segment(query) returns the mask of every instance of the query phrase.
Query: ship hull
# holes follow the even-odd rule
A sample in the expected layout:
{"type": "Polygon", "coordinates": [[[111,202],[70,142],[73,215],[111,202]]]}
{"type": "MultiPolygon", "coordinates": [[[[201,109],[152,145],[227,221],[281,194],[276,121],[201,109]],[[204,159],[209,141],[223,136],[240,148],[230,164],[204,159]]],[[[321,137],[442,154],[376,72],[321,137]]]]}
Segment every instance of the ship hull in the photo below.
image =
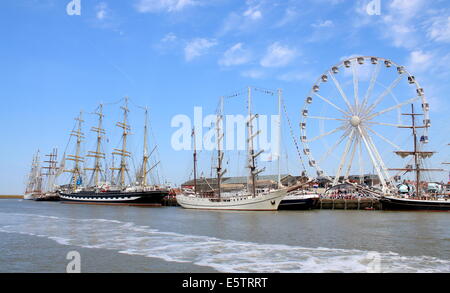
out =
{"type": "Polygon", "coordinates": [[[60,201],[60,195],[57,193],[46,193],[34,198],[35,201],[60,201]]]}
{"type": "Polygon", "coordinates": [[[276,211],[281,201],[286,194],[287,191],[281,190],[261,195],[255,197],[251,196],[241,196],[225,198],[219,200],[216,198],[212,198],[193,196],[182,194],[177,195],[176,199],[179,205],[187,209],[216,210],[254,211],[276,211]]]}
{"type": "Polygon", "coordinates": [[[400,210],[433,211],[450,211],[450,200],[441,200],[443,201],[435,200],[422,200],[408,199],[388,197],[381,197],[380,200],[383,210],[400,210]]]}
{"type": "Polygon", "coordinates": [[[24,195],[23,198],[25,200],[34,200],[34,198],[33,194],[29,193],[28,193],[24,195]]]}
{"type": "Polygon", "coordinates": [[[300,198],[291,198],[287,195],[281,202],[278,209],[281,210],[308,210],[312,209],[317,205],[318,201],[318,197],[300,198]]]}
{"type": "Polygon", "coordinates": [[[154,191],[132,192],[111,191],[107,192],[102,192],[100,193],[83,191],[76,193],[60,193],[60,198],[63,203],[88,204],[113,205],[130,205],[153,206],[161,206],[163,198],[168,195],[168,191],[154,191]]]}

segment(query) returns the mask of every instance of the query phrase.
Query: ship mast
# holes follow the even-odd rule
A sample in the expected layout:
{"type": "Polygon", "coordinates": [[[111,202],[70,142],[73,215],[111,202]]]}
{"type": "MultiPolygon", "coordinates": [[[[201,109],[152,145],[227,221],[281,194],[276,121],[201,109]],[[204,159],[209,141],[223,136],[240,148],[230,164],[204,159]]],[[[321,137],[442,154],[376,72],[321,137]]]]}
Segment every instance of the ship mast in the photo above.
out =
{"type": "Polygon", "coordinates": [[[145,186],[147,185],[147,165],[149,157],[148,152],[148,144],[147,140],[148,126],[148,110],[149,109],[145,108],[145,114],[144,133],[144,144],[143,151],[142,180],[142,185],[145,186]]]}
{"type": "Polygon", "coordinates": [[[85,120],[82,120],[82,113],[81,111],[79,115],[75,120],[77,121],[78,125],[77,130],[73,130],[70,135],[75,137],[77,138],[76,147],[76,151],[75,155],[67,155],[67,160],[69,160],[74,161],[74,165],[73,169],[63,171],[68,172],[73,174],[72,177],[73,191],[76,191],[79,177],[81,178],[81,172],[80,163],[84,162],[83,158],[80,156],[81,150],[81,144],[82,140],[84,137],[84,135],[81,130],[82,130],[82,124],[85,120]]]}
{"type": "Polygon", "coordinates": [[[194,193],[197,194],[197,175],[196,177],[197,169],[197,158],[196,141],[195,133],[195,129],[194,127],[192,131],[193,143],[194,150],[193,155],[194,167],[193,171],[194,179],[194,193]]]}
{"type": "Polygon", "coordinates": [[[278,188],[280,188],[282,187],[281,180],[281,154],[281,108],[282,90],[280,89],[279,88],[277,92],[278,94],[278,141],[277,140],[278,148],[277,166],[278,176],[278,188]]]}
{"type": "Polygon", "coordinates": [[[26,193],[30,193],[41,192],[42,178],[41,174],[41,170],[39,160],[39,155],[40,151],[38,150],[34,156],[33,155],[32,165],[26,190],[26,193]]]}
{"type": "MultiPolygon", "coordinates": [[[[411,104],[411,108],[412,112],[410,113],[412,120],[412,127],[414,143],[414,158],[416,170],[416,192],[418,197],[420,197],[421,193],[420,188],[420,169],[418,153],[417,142],[417,134],[415,122],[415,116],[419,114],[414,114],[414,104],[411,104]]],[[[408,114],[403,114],[406,115],[408,114]]]]}
{"type": "Polygon", "coordinates": [[[114,152],[112,154],[121,156],[121,162],[119,168],[110,168],[113,170],[119,170],[120,179],[119,183],[120,187],[125,187],[125,174],[128,170],[126,158],[131,156],[131,152],[127,151],[127,138],[129,134],[130,126],[126,123],[128,123],[128,111],[129,113],[128,104],[128,97],[125,97],[125,105],[120,108],[123,110],[123,122],[116,122],[116,126],[123,129],[122,136],[122,148],[118,149],[114,148],[114,152]]]}
{"type": "MultiPolygon", "coordinates": [[[[441,164],[450,165],[450,162],[444,162],[441,164]]],[[[449,145],[450,147],[450,144],[448,144],[449,145]]]]}
{"type": "Polygon", "coordinates": [[[96,188],[99,184],[99,175],[101,175],[102,171],[101,163],[100,159],[105,159],[105,154],[101,152],[101,148],[103,135],[105,135],[105,130],[101,127],[103,127],[103,106],[104,105],[100,104],[98,110],[95,114],[98,115],[98,127],[92,127],[90,131],[97,133],[96,151],[89,151],[86,156],[95,158],[94,164],[93,168],[85,168],[85,170],[89,170],[93,171],[94,185],[96,188]]]}
{"type": "Polygon", "coordinates": [[[144,138],[143,155],[143,159],[142,163],[141,174],[138,174],[139,178],[137,178],[140,183],[144,187],[148,185],[147,177],[148,173],[156,167],[160,162],[160,161],[156,162],[154,165],[149,168],[148,167],[149,158],[153,153],[156,150],[157,146],[155,146],[149,154],[148,149],[148,110],[149,109],[145,108],[145,113],[144,134],[144,138]]]}
{"type": "Polygon", "coordinates": [[[253,134],[253,120],[259,116],[253,115],[251,111],[251,87],[248,87],[248,119],[247,124],[248,136],[247,140],[248,156],[249,180],[250,178],[251,183],[247,182],[247,192],[251,192],[251,193],[255,198],[256,194],[256,176],[260,173],[264,171],[264,169],[260,170],[256,170],[256,159],[260,154],[264,152],[264,150],[260,150],[259,152],[255,154],[254,149],[254,143],[253,141],[256,136],[260,134],[260,130],[253,134]],[[249,190],[249,185],[251,185],[251,190],[249,190]]]}
{"type": "Polygon", "coordinates": [[[217,116],[216,124],[217,136],[217,169],[216,167],[217,175],[217,182],[218,198],[221,198],[221,181],[222,177],[227,171],[226,169],[222,171],[222,166],[223,156],[224,154],[222,150],[222,141],[224,136],[223,131],[223,129],[221,132],[221,125],[223,122],[223,103],[224,97],[220,97],[220,108],[219,112],[217,116]]]}
{"type": "Polygon", "coordinates": [[[34,172],[36,157],[36,155],[33,155],[33,157],[30,172],[28,178],[28,180],[25,192],[26,194],[31,192],[33,188],[31,187],[33,186],[34,172]]]}
{"type": "Polygon", "coordinates": [[[388,169],[391,170],[410,172],[415,172],[415,178],[416,182],[415,186],[416,192],[416,197],[420,197],[422,193],[420,188],[421,172],[434,171],[444,171],[441,169],[425,169],[421,168],[421,159],[432,156],[436,152],[424,151],[420,151],[419,149],[417,137],[417,129],[423,128],[427,128],[429,126],[422,126],[416,125],[416,116],[420,116],[424,114],[419,114],[414,112],[414,106],[415,105],[411,104],[411,113],[407,113],[401,114],[407,116],[411,116],[412,122],[412,126],[399,126],[399,128],[408,128],[412,129],[414,143],[413,144],[413,151],[396,151],[395,153],[401,157],[412,156],[414,157],[414,168],[409,167],[405,168],[400,168],[388,169]]]}
{"type": "Polygon", "coordinates": [[[48,160],[43,162],[47,163],[47,166],[43,166],[42,168],[47,170],[47,172],[42,174],[42,175],[47,176],[47,189],[48,193],[53,191],[56,174],[57,166],[57,150],[58,149],[54,148],[51,153],[46,155],[48,158],[48,160]]]}

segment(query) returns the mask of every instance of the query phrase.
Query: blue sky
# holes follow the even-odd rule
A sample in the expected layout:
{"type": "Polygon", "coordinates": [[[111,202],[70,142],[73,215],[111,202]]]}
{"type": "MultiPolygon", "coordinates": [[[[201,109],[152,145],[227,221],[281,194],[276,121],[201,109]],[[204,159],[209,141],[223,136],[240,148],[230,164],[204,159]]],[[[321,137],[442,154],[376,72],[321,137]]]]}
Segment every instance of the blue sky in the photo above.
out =
{"type": "MultiPolygon", "coordinates": [[[[81,109],[92,113],[100,102],[112,103],[128,95],[134,104],[149,106],[153,132],[158,144],[164,174],[170,182],[180,183],[189,176],[191,153],[186,151],[174,152],[169,143],[174,129],[170,127],[171,118],[178,114],[193,116],[193,106],[202,106],[204,113],[214,113],[219,97],[251,85],[273,89],[281,88],[296,135],[305,98],[313,84],[322,73],[349,56],[363,55],[384,57],[404,66],[414,75],[426,92],[432,123],[428,148],[440,151],[433,161],[435,165],[450,159],[449,142],[450,42],[450,6],[448,1],[402,0],[381,0],[381,15],[369,15],[365,9],[370,1],[317,0],[292,1],[172,0],[81,0],[81,15],[67,15],[66,7],[70,0],[5,0],[0,5],[0,60],[1,96],[0,120],[3,138],[0,147],[0,193],[22,193],[32,154],[38,149],[47,154],[55,146],[62,152],[74,123],[73,119],[81,109]]],[[[286,130],[282,141],[290,162],[282,161],[284,171],[296,174],[302,171],[291,138],[286,130]]],[[[260,98],[258,113],[276,114],[276,106],[272,100],[260,98]]],[[[120,114],[110,105],[106,111],[111,111],[109,129],[120,114]]],[[[134,107],[136,125],[141,123],[142,111],[134,107]]],[[[95,122],[93,116],[86,114],[86,130],[95,122]]],[[[245,115],[244,105],[241,113],[237,104],[228,111],[245,115]]],[[[203,154],[204,170],[210,162],[209,154],[203,154]]],[[[396,95],[403,101],[410,98],[400,92],[396,95]]],[[[448,174],[442,173],[435,179],[446,180],[448,174]]],[[[330,161],[326,167],[332,170],[335,163],[330,161]]],[[[390,130],[386,130],[385,136],[394,135],[390,130]]]]}

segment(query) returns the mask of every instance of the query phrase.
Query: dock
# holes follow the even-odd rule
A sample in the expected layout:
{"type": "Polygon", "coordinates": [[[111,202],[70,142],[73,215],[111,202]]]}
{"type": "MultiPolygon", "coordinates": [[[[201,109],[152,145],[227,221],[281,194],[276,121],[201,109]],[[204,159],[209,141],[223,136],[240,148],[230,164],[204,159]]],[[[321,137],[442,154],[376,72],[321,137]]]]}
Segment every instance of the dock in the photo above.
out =
{"type": "Polygon", "coordinates": [[[165,197],[164,197],[162,201],[162,206],[179,206],[176,199],[176,196],[170,195],[165,197]]]}
{"type": "MultiPolygon", "coordinates": [[[[369,198],[347,199],[340,199],[324,198],[320,198],[317,204],[313,209],[345,210],[381,210],[381,203],[377,199],[369,198]]],[[[166,196],[163,200],[162,206],[179,206],[176,200],[176,196],[166,196]]]]}
{"type": "Polygon", "coordinates": [[[316,209],[328,209],[335,210],[333,209],[346,210],[381,210],[381,204],[378,199],[370,198],[344,199],[321,198],[317,204],[316,209]]]}

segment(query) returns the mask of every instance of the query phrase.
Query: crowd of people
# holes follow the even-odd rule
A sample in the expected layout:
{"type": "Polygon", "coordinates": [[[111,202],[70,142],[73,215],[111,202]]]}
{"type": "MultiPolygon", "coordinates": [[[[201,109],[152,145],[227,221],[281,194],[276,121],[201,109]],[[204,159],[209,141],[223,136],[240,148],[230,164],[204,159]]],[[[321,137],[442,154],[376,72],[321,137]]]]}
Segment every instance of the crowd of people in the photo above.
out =
{"type": "Polygon", "coordinates": [[[349,200],[356,199],[371,198],[374,196],[365,193],[354,191],[356,190],[335,190],[333,191],[328,191],[327,193],[321,194],[320,193],[320,198],[325,199],[344,199],[349,200]]]}

